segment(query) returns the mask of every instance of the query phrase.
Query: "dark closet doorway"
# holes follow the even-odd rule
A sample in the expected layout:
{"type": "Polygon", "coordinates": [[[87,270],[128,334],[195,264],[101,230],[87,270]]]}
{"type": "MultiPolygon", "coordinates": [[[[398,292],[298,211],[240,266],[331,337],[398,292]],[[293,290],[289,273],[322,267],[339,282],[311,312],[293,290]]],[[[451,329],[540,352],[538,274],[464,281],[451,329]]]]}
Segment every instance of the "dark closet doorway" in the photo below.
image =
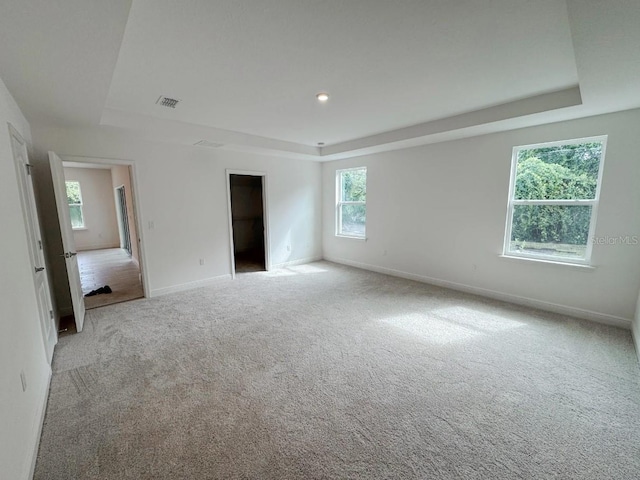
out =
{"type": "Polygon", "coordinates": [[[235,272],[240,273],[262,271],[266,271],[265,238],[264,187],[263,182],[264,176],[239,174],[229,174],[229,186],[231,210],[231,221],[235,272]]]}

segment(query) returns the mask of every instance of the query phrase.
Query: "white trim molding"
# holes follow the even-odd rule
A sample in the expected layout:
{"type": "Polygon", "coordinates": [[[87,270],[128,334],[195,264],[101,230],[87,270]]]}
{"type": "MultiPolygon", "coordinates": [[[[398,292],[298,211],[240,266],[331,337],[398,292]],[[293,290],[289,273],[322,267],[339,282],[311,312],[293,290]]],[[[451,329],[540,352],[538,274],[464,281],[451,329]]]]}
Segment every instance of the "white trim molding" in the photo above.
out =
{"type": "Polygon", "coordinates": [[[225,274],[209,278],[166,287],[150,290],[150,297],[155,297],[164,295],[193,289],[213,285],[221,281],[233,278],[230,274],[225,274]]]}
{"type": "Polygon", "coordinates": [[[262,181],[263,220],[264,238],[265,270],[268,271],[272,268],[271,264],[270,241],[269,209],[268,182],[268,172],[260,171],[240,170],[227,168],[225,171],[227,191],[228,229],[229,229],[230,265],[231,277],[235,279],[236,274],[235,267],[235,249],[233,237],[233,217],[231,197],[231,175],[243,175],[248,176],[261,177],[262,181]]]}
{"type": "Polygon", "coordinates": [[[429,284],[462,292],[481,296],[513,304],[530,307],[559,314],[566,315],[603,324],[614,326],[630,330],[632,325],[631,320],[616,316],[574,307],[552,303],[525,297],[459,283],[411,273],[393,269],[353,261],[329,256],[323,258],[328,261],[353,267],[429,284]]]}
{"type": "Polygon", "coordinates": [[[285,262],[278,264],[272,265],[272,269],[286,268],[286,267],[302,265],[319,261],[323,260],[323,256],[313,256],[315,257],[310,257],[293,260],[285,262]]]}

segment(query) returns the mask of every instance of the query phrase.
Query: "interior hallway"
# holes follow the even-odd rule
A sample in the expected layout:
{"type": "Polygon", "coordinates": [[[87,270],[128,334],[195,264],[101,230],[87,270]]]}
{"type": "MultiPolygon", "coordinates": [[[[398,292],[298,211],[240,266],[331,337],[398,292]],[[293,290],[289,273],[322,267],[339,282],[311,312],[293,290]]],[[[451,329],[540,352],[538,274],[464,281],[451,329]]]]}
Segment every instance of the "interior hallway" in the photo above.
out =
{"type": "Polygon", "coordinates": [[[127,253],[124,249],[118,248],[107,249],[78,252],[78,263],[83,293],[84,296],[91,291],[107,285],[111,288],[112,293],[85,297],[85,307],[90,309],[122,302],[144,297],[144,292],[142,284],[139,266],[127,253]]]}

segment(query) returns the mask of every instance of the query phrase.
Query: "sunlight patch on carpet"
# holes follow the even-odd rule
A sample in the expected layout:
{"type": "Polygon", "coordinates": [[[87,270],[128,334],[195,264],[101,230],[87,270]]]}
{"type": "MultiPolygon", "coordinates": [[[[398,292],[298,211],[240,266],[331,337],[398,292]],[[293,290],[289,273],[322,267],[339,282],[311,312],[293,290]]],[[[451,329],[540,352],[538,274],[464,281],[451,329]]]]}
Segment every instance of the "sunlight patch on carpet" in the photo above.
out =
{"type": "Polygon", "coordinates": [[[453,306],[434,310],[428,313],[411,313],[384,319],[381,321],[387,324],[434,344],[443,345],[464,342],[479,336],[517,328],[525,325],[524,323],[460,306],[453,306]]]}

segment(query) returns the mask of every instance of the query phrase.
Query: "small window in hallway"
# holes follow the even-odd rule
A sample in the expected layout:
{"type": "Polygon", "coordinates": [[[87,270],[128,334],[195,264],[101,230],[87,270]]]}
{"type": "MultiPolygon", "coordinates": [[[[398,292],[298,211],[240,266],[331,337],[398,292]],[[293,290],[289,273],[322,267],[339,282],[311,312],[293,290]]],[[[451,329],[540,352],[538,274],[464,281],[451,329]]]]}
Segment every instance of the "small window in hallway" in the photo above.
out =
{"type": "Polygon", "coordinates": [[[66,191],[68,203],[69,205],[72,228],[76,229],[85,228],[83,212],[83,205],[80,184],[78,181],[66,181],[66,191]]]}

